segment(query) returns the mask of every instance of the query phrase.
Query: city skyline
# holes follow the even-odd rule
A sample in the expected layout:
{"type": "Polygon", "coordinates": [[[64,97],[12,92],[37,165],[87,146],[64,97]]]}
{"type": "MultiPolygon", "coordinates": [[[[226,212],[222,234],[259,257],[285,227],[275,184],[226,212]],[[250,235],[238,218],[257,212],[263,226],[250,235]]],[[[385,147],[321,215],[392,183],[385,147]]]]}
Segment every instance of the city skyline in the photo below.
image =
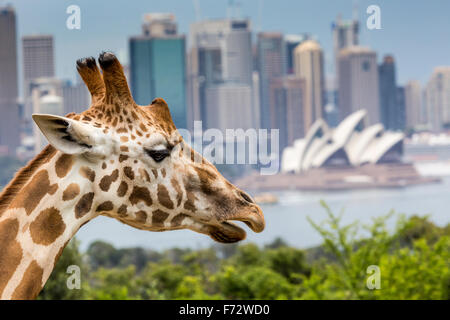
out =
{"type": "MultiPolygon", "coordinates": [[[[294,34],[262,29],[261,24],[236,13],[237,3],[231,0],[227,16],[213,19],[205,19],[196,11],[196,21],[189,24],[189,31],[184,33],[179,25],[177,14],[169,11],[142,12],[138,31],[127,35],[127,50],[119,49],[118,56],[124,65],[131,91],[138,104],[144,105],[156,97],[164,97],[171,107],[174,121],[178,128],[192,129],[193,120],[202,120],[207,128],[245,128],[280,129],[280,147],[284,147],[290,142],[302,137],[316,120],[323,119],[331,126],[357,110],[367,109],[369,125],[381,121],[387,130],[405,130],[406,119],[405,109],[413,112],[410,93],[399,80],[399,60],[391,53],[384,53],[362,41],[366,22],[357,15],[358,7],[354,4],[351,20],[340,13],[333,19],[328,33],[332,38],[333,51],[326,51],[327,45],[313,32],[309,30],[294,34]],[[332,67],[328,67],[330,54],[332,67]]],[[[18,58],[23,85],[21,112],[24,124],[39,105],[38,100],[53,92],[67,102],[67,106],[61,105],[61,112],[80,110],[74,105],[85,100],[84,92],[79,87],[79,78],[72,85],[73,77],[61,77],[55,65],[58,58],[56,46],[58,29],[54,33],[38,34],[17,34],[23,44],[17,48],[23,52],[18,58]],[[39,90],[33,102],[29,99],[34,81],[51,84],[50,88],[39,90]]],[[[416,123],[432,130],[441,130],[449,127],[448,110],[441,110],[442,106],[433,104],[444,92],[429,89],[429,84],[421,86],[426,89],[427,113],[442,118],[443,122],[416,123]]],[[[104,47],[101,51],[115,51],[104,47]]],[[[29,134],[31,127],[22,131],[29,134]]],[[[418,80],[410,78],[407,83],[418,80]]],[[[440,67],[434,64],[433,71],[440,67]]],[[[69,38],[67,46],[71,45],[69,38]]]]}
{"type": "MultiPolygon", "coordinates": [[[[18,36],[51,33],[55,38],[56,74],[58,78],[75,79],[75,68],[73,63],[79,56],[94,55],[105,48],[116,52],[124,62],[128,62],[127,42],[129,36],[140,33],[143,15],[148,12],[172,12],[177,18],[180,34],[188,34],[190,24],[197,20],[193,2],[170,0],[163,3],[136,1],[129,3],[120,0],[105,7],[98,3],[89,3],[85,0],[52,2],[48,0],[41,0],[38,5],[27,0],[15,0],[14,5],[18,19],[18,36]],[[78,4],[81,9],[81,30],[68,30],[64,24],[68,16],[65,9],[71,4],[78,4]],[[98,21],[107,18],[116,23],[106,25],[98,21]],[[47,20],[48,16],[55,17],[47,20]]],[[[419,80],[423,86],[430,76],[434,67],[441,65],[450,65],[450,57],[444,53],[450,51],[450,44],[440,40],[448,37],[446,8],[450,9],[450,2],[436,1],[432,3],[408,3],[408,5],[386,1],[376,1],[381,9],[382,30],[367,30],[366,25],[366,9],[372,2],[359,0],[358,5],[358,17],[360,21],[360,43],[379,52],[379,59],[386,54],[392,54],[398,62],[397,69],[399,84],[404,85],[410,80],[419,80]],[[423,40],[424,46],[417,46],[417,38],[423,40]]],[[[251,20],[253,33],[260,31],[278,31],[284,34],[299,34],[308,33],[315,36],[323,48],[325,55],[325,72],[328,76],[333,70],[333,45],[331,25],[339,13],[345,21],[352,17],[353,1],[327,2],[324,9],[324,1],[285,3],[253,0],[255,1],[241,1],[241,17],[247,17],[251,20]]],[[[200,0],[201,19],[226,18],[228,1],[220,1],[213,4],[200,0]]],[[[0,5],[5,5],[8,1],[1,1],[0,5]]],[[[21,65],[18,76],[22,77],[21,65]]],[[[19,47],[19,62],[22,53],[19,47]]]]}
{"type": "Polygon", "coordinates": [[[2,116],[0,119],[0,151],[7,152],[11,152],[20,144],[19,133],[19,115],[13,107],[15,106],[18,92],[17,43],[16,16],[13,10],[0,8],[0,41],[3,44],[0,48],[0,112],[2,112],[2,116]]]}

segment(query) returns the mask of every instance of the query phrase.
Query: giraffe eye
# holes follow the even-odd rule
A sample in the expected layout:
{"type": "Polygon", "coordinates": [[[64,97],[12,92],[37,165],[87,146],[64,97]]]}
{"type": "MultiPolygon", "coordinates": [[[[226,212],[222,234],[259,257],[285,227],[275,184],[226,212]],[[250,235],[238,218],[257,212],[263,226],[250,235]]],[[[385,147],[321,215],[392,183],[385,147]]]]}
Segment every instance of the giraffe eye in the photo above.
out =
{"type": "Polygon", "coordinates": [[[156,162],[160,162],[170,155],[170,151],[169,149],[153,150],[145,149],[145,152],[156,162]]]}

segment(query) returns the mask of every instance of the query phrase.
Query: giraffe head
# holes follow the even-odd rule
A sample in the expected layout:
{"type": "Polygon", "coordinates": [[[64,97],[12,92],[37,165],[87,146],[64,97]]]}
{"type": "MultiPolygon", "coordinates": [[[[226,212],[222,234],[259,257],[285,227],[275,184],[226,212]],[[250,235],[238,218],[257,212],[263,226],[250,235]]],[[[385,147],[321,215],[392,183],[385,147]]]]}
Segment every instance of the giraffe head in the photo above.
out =
{"type": "Polygon", "coordinates": [[[76,206],[75,213],[89,206],[99,214],[105,215],[137,228],[154,231],[163,231],[187,228],[210,236],[216,241],[228,243],[245,239],[245,231],[230,220],[244,221],[254,232],[261,232],[265,225],[262,211],[247,194],[230,183],[217,171],[215,167],[186,144],[176,129],[165,101],[159,97],[146,106],[137,105],[131,96],[121,64],[112,53],[102,53],[99,57],[100,71],[94,58],[87,58],[77,61],[77,69],[92,95],[92,106],[81,114],[70,114],[65,117],[50,115],[34,114],[33,119],[52,146],[72,158],[79,165],[80,179],[89,179],[88,191],[85,195],[86,206],[76,206]]]}

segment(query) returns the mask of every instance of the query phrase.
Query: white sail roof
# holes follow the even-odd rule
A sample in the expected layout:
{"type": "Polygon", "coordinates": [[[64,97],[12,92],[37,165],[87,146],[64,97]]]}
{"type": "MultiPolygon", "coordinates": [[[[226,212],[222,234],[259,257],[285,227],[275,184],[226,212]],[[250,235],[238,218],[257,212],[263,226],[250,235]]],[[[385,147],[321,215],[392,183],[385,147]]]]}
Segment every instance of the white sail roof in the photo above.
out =
{"type": "Polygon", "coordinates": [[[359,110],[346,117],[334,130],[330,129],[323,119],[318,119],[311,127],[308,131],[304,139],[296,140],[292,146],[285,149],[282,156],[282,172],[298,172],[307,170],[311,168],[324,166],[325,164],[330,165],[330,158],[332,163],[337,159],[344,163],[356,166],[366,163],[377,163],[393,148],[404,140],[404,134],[397,132],[385,132],[382,124],[376,124],[364,129],[364,121],[367,115],[367,110],[359,110]]]}

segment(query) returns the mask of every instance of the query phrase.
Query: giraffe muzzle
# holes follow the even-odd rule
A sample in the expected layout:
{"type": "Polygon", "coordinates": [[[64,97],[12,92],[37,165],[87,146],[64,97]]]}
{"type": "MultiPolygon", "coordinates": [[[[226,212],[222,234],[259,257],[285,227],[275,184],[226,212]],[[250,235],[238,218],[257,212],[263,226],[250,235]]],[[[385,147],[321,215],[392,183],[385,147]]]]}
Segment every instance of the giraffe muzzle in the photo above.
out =
{"type": "Polygon", "coordinates": [[[258,205],[252,203],[249,207],[233,215],[227,219],[227,221],[231,220],[240,221],[244,222],[253,232],[259,233],[263,231],[265,227],[265,220],[262,211],[258,205]]]}

